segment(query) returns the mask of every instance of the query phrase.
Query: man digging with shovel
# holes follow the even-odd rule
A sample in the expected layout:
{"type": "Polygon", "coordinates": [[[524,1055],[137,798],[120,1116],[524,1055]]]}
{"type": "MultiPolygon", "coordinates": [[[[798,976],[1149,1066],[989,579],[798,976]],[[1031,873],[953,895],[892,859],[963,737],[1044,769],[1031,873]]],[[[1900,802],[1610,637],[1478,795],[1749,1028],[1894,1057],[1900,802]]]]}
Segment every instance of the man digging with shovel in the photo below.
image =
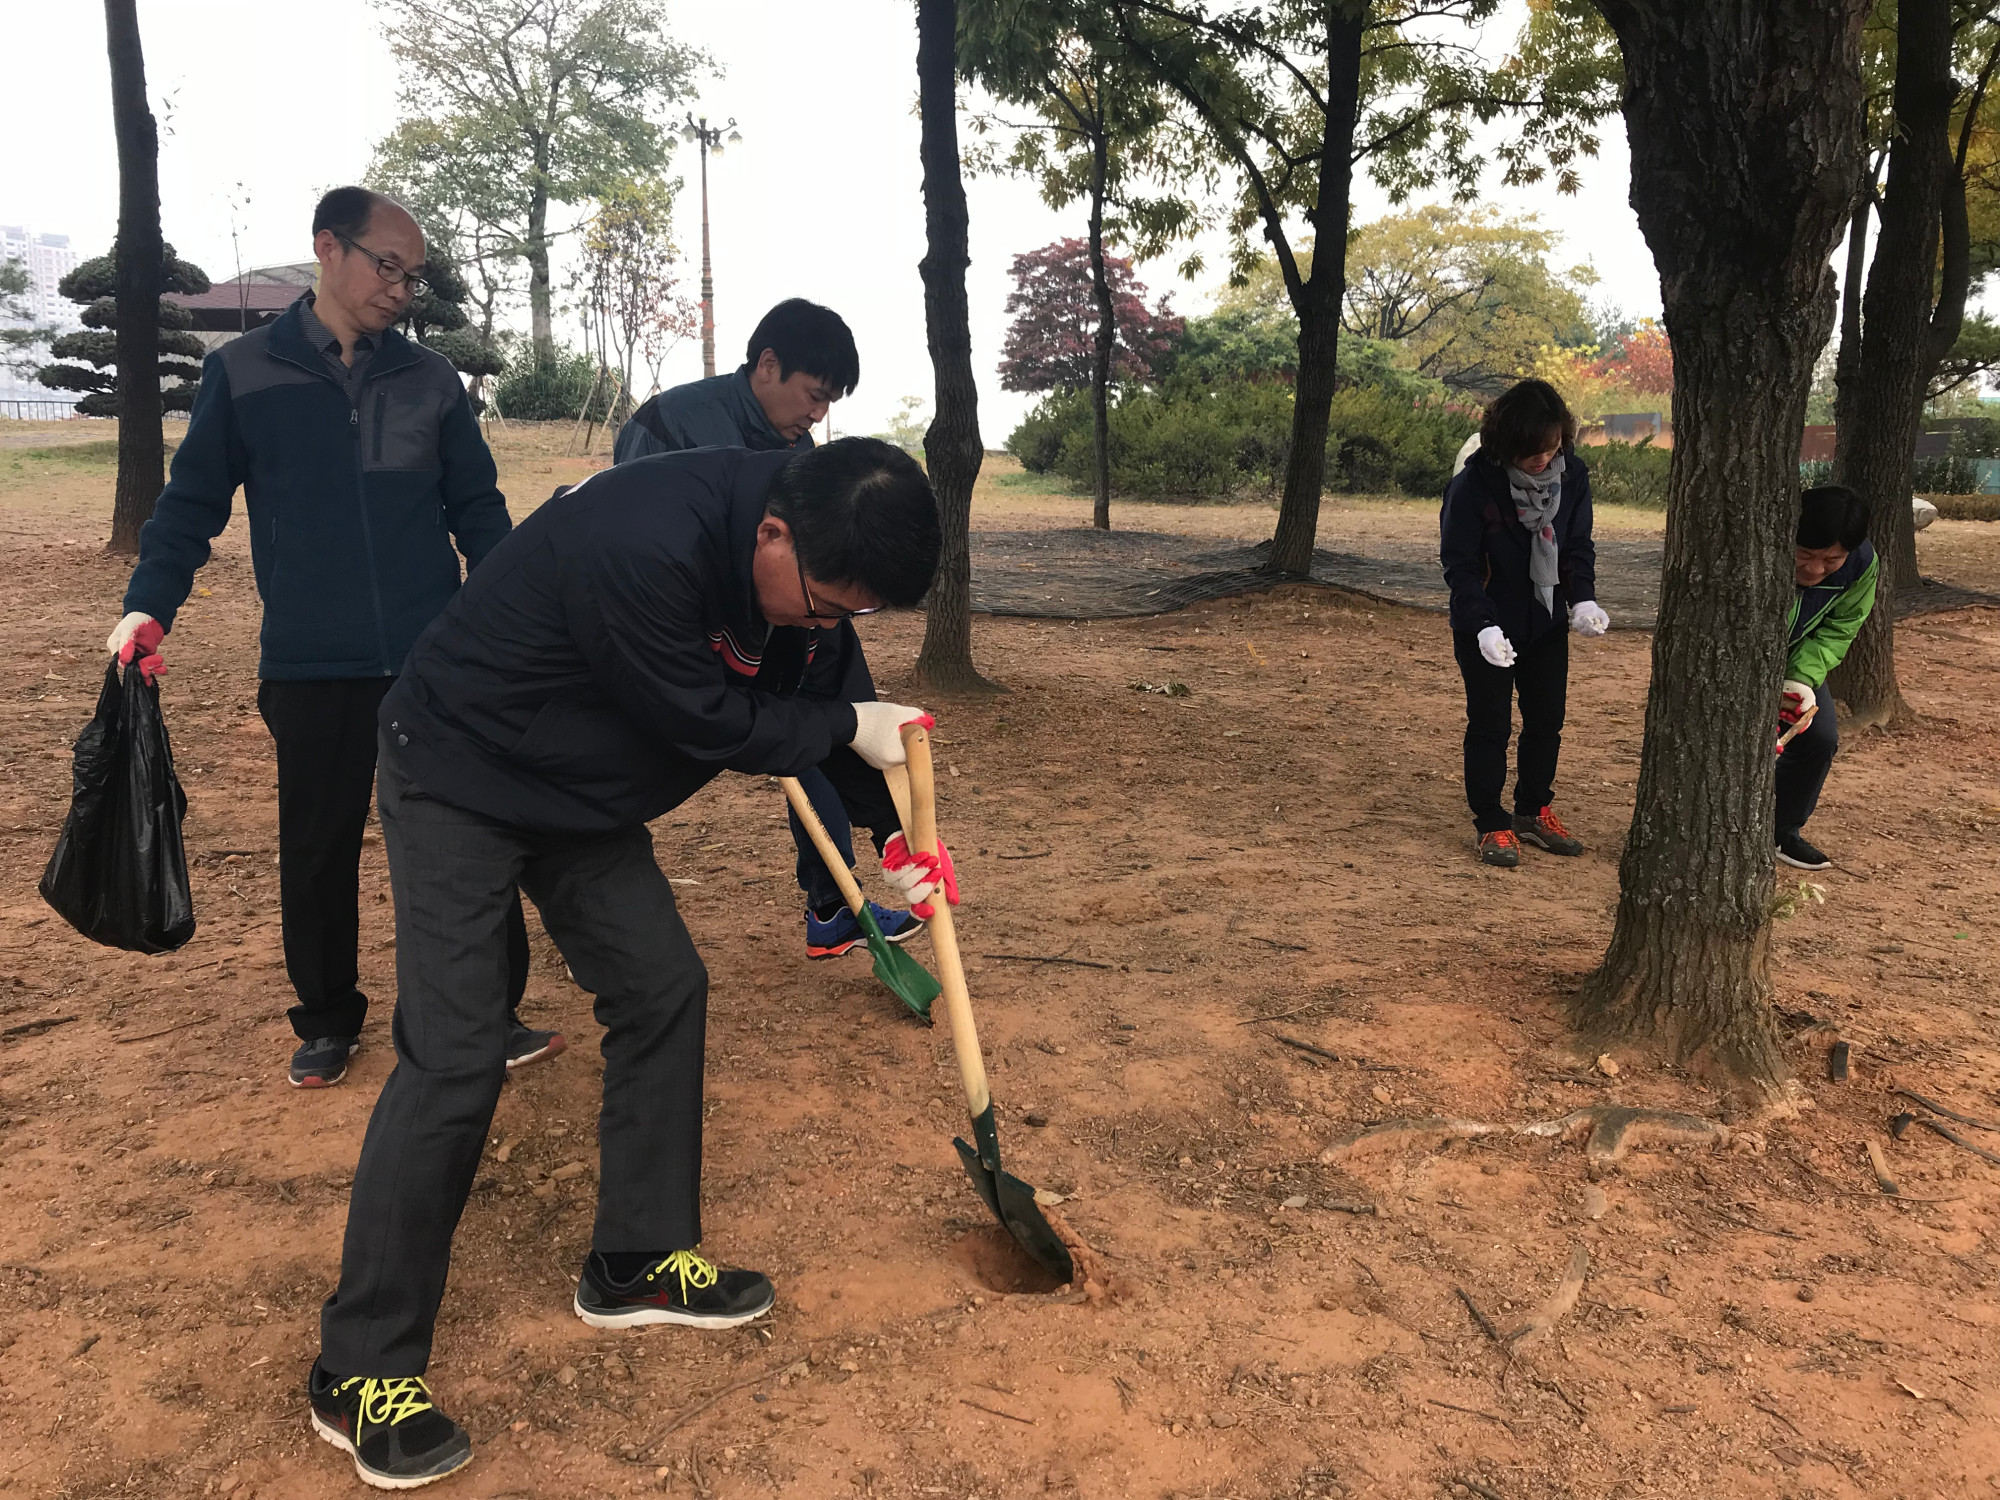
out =
{"type": "MultiPolygon", "coordinates": [[[[935,498],[918,464],[885,442],[849,438],[807,453],[704,450],[622,464],[556,496],[501,542],[418,643],[380,714],[380,802],[399,933],[396,1068],[381,1090],[354,1178],[338,1289],[323,1307],[321,1352],[308,1377],[312,1424],[376,1488],[410,1488],[442,1477],[470,1461],[470,1437],[433,1403],[424,1379],[454,1239],[506,1070],[506,912],[517,885],[534,900],[605,1025],[598,1210],[573,1309],[595,1328],[664,1323],[723,1328],[761,1316],[774,1302],[770,1281],[755,1271],[723,1269],[697,1253],[706,972],[679,917],[645,824],[685,801],[721,770],[794,776],[811,766],[839,766],[844,798],[886,796],[881,771],[906,761],[900,726],[928,721],[917,708],[799,693],[816,654],[854,636],[830,628],[858,614],[917,603],[930,585],[941,550],[935,498]]],[[[900,894],[915,905],[932,896],[949,864],[941,844],[915,855],[896,837],[884,858],[900,894]]]]}

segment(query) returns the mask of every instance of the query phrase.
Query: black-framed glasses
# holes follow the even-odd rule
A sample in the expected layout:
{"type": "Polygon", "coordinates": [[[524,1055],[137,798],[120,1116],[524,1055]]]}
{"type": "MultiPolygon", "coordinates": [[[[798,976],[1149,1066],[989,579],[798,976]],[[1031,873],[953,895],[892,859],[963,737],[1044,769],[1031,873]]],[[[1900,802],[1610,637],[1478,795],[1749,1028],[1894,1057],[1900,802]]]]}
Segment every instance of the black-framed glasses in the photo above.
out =
{"type": "Polygon", "coordinates": [[[373,262],[381,279],[390,285],[407,284],[413,296],[422,296],[430,290],[430,282],[420,275],[410,272],[400,265],[366,248],[344,234],[334,231],[336,237],[341,243],[363,255],[373,262]]]}
{"type": "Polygon", "coordinates": [[[829,612],[821,612],[818,608],[795,547],[794,558],[803,595],[806,605],[805,618],[833,621],[845,620],[878,613],[883,606],[874,606],[855,609],[839,609],[829,612]]]}

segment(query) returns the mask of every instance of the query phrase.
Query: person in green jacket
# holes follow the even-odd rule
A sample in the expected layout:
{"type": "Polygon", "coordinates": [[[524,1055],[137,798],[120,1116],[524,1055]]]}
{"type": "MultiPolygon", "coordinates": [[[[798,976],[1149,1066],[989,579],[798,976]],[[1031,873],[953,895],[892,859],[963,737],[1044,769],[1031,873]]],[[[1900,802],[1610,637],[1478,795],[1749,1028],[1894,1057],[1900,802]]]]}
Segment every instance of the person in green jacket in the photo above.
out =
{"type": "Polygon", "coordinates": [[[1791,728],[1816,702],[1817,714],[1781,751],[1776,768],[1776,854],[1781,863],[1809,871],[1830,868],[1832,861],[1802,836],[1802,828],[1812,815],[1838,747],[1838,715],[1825,679],[1844,658],[1874,605],[1879,563],[1868,538],[1868,508],[1858,493],[1841,486],[1823,486],[1804,492],[1795,546],[1796,594],[1789,621],[1789,652],[1780,705],[1780,730],[1791,728]]]}

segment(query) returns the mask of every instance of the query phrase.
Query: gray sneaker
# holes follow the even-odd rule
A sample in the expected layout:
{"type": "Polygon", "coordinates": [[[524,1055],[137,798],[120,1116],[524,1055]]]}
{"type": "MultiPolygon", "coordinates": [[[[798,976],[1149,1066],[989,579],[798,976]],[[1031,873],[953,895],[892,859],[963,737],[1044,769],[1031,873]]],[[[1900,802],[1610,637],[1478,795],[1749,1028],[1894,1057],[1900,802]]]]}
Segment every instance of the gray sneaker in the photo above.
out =
{"type": "Polygon", "coordinates": [[[296,1088],[323,1088],[337,1085],[344,1077],[349,1060],[359,1049],[358,1037],[325,1037],[302,1042],[292,1056],[289,1068],[289,1082],[296,1088]]]}

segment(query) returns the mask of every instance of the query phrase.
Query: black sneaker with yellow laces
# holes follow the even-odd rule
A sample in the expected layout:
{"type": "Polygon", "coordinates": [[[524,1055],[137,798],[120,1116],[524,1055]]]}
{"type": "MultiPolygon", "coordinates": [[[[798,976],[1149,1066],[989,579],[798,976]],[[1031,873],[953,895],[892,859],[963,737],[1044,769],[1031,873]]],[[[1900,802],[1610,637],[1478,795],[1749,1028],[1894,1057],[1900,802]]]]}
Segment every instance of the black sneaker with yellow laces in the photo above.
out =
{"type": "Polygon", "coordinates": [[[312,1428],[319,1436],[351,1456],[360,1479],[374,1488],[392,1490],[412,1489],[440,1480],[470,1462],[473,1450],[468,1433],[433,1404],[425,1380],[417,1377],[388,1378],[342,1377],[328,1373],[316,1360],[308,1381],[312,1428]]]}
{"type": "Polygon", "coordinates": [[[630,1270],[594,1250],[587,1258],[574,1297],[574,1311],[589,1327],[618,1328],[667,1323],[710,1328],[727,1328],[749,1322],[767,1312],[774,1304],[774,1291],[768,1277],[754,1271],[720,1268],[691,1251],[684,1250],[653,1257],[630,1257],[630,1270]]]}

